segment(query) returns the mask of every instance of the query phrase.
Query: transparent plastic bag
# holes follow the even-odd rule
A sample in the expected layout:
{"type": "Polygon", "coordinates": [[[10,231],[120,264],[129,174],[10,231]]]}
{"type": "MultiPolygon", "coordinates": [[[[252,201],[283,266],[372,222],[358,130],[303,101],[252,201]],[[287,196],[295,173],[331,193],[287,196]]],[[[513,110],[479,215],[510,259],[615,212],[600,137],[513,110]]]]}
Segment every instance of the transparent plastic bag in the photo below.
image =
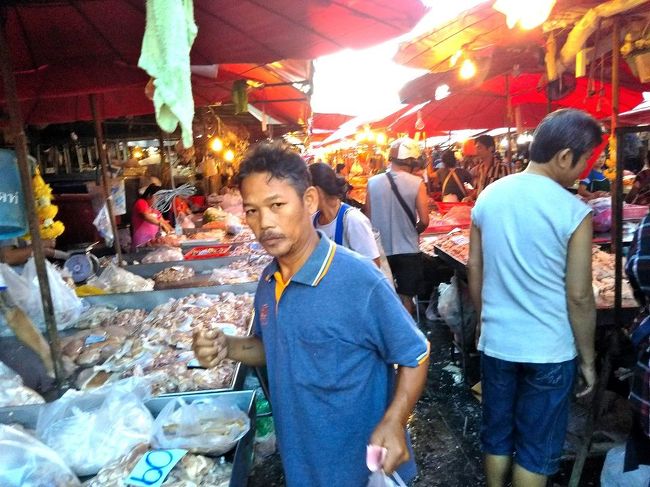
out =
{"type": "Polygon", "coordinates": [[[76,487],[81,485],[76,477],[56,452],[25,432],[7,425],[0,424],[0,479],[1,487],[76,487]]]}
{"type": "MultiPolygon", "coordinates": [[[[24,267],[22,274],[19,274],[7,264],[0,264],[0,271],[5,280],[7,287],[7,292],[14,304],[24,311],[37,327],[41,330],[45,329],[39,282],[37,277],[34,259],[30,258],[24,267]]],[[[58,330],[62,330],[72,327],[84,309],[83,302],[66,283],[54,265],[46,260],[46,267],[58,330]]]]}
{"type": "Polygon", "coordinates": [[[225,406],[213,399],[201,399],[187,404],[182,398],[177,398],[166,405],[155,420],[152,438],[152,447],[163,449],[186,449],[194,453],[201,453],[215,455],[221,455],[231,450],[236,444],[250,429],[250,419],[246,413],[233,406],[225,406]]]}
{"type": "Polygon", "coordinates": [[[38,437],[47,445],[57,451],[66,464],[78,475],[82,476],[95,474],[106,464],[117,459],[132,450],[137,444],[149,442],[154,418],[143,402],[150,392],[145,380],[126,379],[87,393],[69,391],[60,399],[45,406],[39,414],[36,432],[38,437]]]}
{"type": "Polygon", "coordinates": [[[385,474],[382,469],[377,471],[372,472],[368,480],[367,487],[406,487],[406,485],[398,475],[394,473],[394,477],[392,478],[385,474]]]}
{"type": "Polygon", "coordinates": [[[439,315],[451,329],[455,332],[459,331],[461,327],[461,321],[460,304],[457,284],[454,276],[450,284],[441,283],[439,287],[438,310],[439,315]]]}
{"type": "Polygon", "coordinates": [[[180,248],[176,247],[162,247],[149,253],[142,259],[142,263],[150,263],[169,262],[180,261],[184,260],[183,254],[180,248]]]}
{"type": "Polygon", "coordinates": [[[9,367],[0,361],[0,407],[10,407],[34,404],[43,404],[45,401],[39,394],[24,385],[21,377],[9,367]]]}
{"type": "Polygon", "coordinates": [[[111,264],[104,269],[99,277],[88,280],[88,285],[94,286],[109,293],[119,293],[149,291],[154,289],[154,281],[151,279],[147,279],[125,270],[113,264],[111,264]]]}

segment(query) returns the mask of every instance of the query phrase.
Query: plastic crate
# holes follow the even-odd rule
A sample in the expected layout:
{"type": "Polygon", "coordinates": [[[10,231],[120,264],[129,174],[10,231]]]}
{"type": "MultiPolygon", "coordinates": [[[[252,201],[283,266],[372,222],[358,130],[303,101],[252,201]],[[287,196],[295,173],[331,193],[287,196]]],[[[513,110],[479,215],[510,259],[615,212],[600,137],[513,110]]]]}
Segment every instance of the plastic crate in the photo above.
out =
{"type": "Polygon", "coordinates": [[[185,260],[209,259],[229,256],[233,247],[233,244],[216,244],[218,245],[194,246],[190,251],[185,254],[185,260]]]}
{"type": "Polygon", "coordinates": [[[435,203],[439,212],[442,214],[445,214],[455,207],[465,206],[468,207],[473,207],[475,203],[471,202],[444,202],[436,201],[435,203]]]}

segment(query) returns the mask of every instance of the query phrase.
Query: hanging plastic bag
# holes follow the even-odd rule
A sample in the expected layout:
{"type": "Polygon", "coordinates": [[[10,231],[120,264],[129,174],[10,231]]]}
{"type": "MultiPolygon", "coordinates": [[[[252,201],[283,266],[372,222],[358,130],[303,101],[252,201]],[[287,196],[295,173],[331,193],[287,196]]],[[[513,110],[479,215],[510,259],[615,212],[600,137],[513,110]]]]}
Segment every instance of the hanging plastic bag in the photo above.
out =
{"type": "Polygon", "coordinates": [[[250,419],[246,413],[233,406],[226,406],[213,399],[201,399],[187,404],[182,398],[177,398],[166,405],[155,420],[152,438],[152,447],[162,449],[186,449],[191,452],[215,455],[221,455],[231,450],[237,443],[250,429],[250,419]]]}
{"type": "MultiPolygon", "coordinates": [[[[37,327],[44,331],[45,328],[41,297],[34,259],[30,258],[24,267],[22,274],[18,274],[14,269],[5,264],[0,264],[0,272],[4,278],[7,285],[7,291],[14,304],[24,311],[37,327]]],[[[59,330],[70,328],[76,321],[84,309],[83,302],[65,282],[53,264],[45,261],[57,326],[59,330]]]]}
{"type": "Polygon", "coordinates": [[[138,444],[149,442],[154,418],[143,402],[149,396],[149,389],[144,380],[126,379],[87,393],[69,391],[60,399],[43,407],[39,415],[36,432],[38,437],[47,445],[58,453],[67,465],[79,476],[95,475],[103,466],[127,453],[138,444]]]}
{"type": "Polygon", "coordinates": [[[104,204],[98,213],[93,221],[93,225],[96,227],[99,234],[104,240],[107,247],[111,247],[113,244],[114,237],[108,211],[106,203],[104,204]]]}
{"type": "Polygon", "coordinates": [[[441,283],[439,287],[438,313],[448,326],[455,332],[459,332],[461,328],[461,321],[460,304],[456,279],[453,277],[450,284],[441,283]]]}
{"type": "Polygon", "coordinates": [[[57,453],[33,437],[17,428],[0,424],[0,479],[0,484],[4,487],[75,487],[80,486],[78,479],[57,453]]]}

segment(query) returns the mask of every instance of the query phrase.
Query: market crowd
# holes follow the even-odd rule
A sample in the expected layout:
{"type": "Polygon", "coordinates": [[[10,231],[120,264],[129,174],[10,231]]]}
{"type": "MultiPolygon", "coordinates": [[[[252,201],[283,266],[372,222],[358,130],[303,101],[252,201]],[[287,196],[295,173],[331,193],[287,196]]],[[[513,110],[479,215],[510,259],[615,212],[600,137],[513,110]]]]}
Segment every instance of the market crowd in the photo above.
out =
{"type": "MultiPolygon", "coordinates": [[[[215,331],[195,335],[194,350],[202,364],[211,368],[226,357],[253,365],[266,365],[281,457],[288,486],[367,485],[369,460],[407,484],[417,475],[407,427],[408,419],[426,383],[429,344],[412,317],[418,280],[423,276],[417,240],[429,221],[428,193],[435,190],[451,200],[475,200],[470,233],[469,290],[478,315],[477,346],[480,353],[483,400],[481,439],[488,485],[543,486],[559,467],[572,395],[588,396],[597,384],[595,343],[596,310],[591,282],[592,218],[590,207],[566,190],[584,172],[594,149],[601,143],[601,126],[590,116],[579,110],[560,110],[547,116],[535,131],[524,170],[498,158],[493,137],[483,135],[475,140],[476,163],[464,168],[451,151],[440,153],[440,163],[425,183],[422,176],[426,171],[419,145],[410,139],[400,139],[390,146],[388,171],[376,170],[368,182],[365,213],[345,203],[347,184],[334,167],[319,162],[308,167],[300,156],[283,145],[264,143],[253,149],[242,162],[238,177],[247,222],[264,248],[274,259],[261,276],[255,300],[254,335],[245,338],[231,337],[215,331]]],[[[641,300],[650,292],[650,271],[644,258],[650,254],[650,220],[645,219],[631,252],[627,267],[641,300]]],[[[648,372],[638,372],[633,397],[639,430],[648,435],[648,372]]],[[[609,190],[598,174],[603,166],[599,162],[580,185],[589,194],[609,190]]],[[[647,363],[649,327],[647,319],[633,332],[634,342],[647,363]]]]}

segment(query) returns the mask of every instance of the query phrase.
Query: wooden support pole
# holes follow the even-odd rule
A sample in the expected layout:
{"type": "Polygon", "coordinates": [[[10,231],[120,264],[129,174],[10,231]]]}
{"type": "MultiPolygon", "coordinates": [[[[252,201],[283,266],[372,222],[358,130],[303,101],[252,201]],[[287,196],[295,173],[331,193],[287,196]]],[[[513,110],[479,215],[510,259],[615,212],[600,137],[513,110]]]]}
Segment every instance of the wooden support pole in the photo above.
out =
{"type": "Polygon", "coordinates": [[[112,190],[111,179],[108,166],[109,162],[103,137],[103,131],[97,108],[96,94],[90,94],[90,99],[91,109],[93,117],[97,144],[103,179],[103,192],[106,203],[113,236],[113,245],[118,261],[118,266],[122,266],[123,261],[115,217],[114,202],[111,194],[112,190]]]}
{"type": "Polygon", "coordinates": [[[6,106],[9,113],[11,129],[14,137],[15,149],[30,231],[34,259],[39,285],[44,317],[57,385],[60,392],[65,386],[64,373],[61,358],[61,350],[53,304],[47,271],[42,239],[40,235],[40,225],[36,211],[36,205],[33,190],[31,169],[28,158],[27,143],[18,101],[15,81],[8,44],[4,27],[6,19],[2,18],[0,22],[2,26],[0,33],[0,68],[4,82],[6,106]]]}

